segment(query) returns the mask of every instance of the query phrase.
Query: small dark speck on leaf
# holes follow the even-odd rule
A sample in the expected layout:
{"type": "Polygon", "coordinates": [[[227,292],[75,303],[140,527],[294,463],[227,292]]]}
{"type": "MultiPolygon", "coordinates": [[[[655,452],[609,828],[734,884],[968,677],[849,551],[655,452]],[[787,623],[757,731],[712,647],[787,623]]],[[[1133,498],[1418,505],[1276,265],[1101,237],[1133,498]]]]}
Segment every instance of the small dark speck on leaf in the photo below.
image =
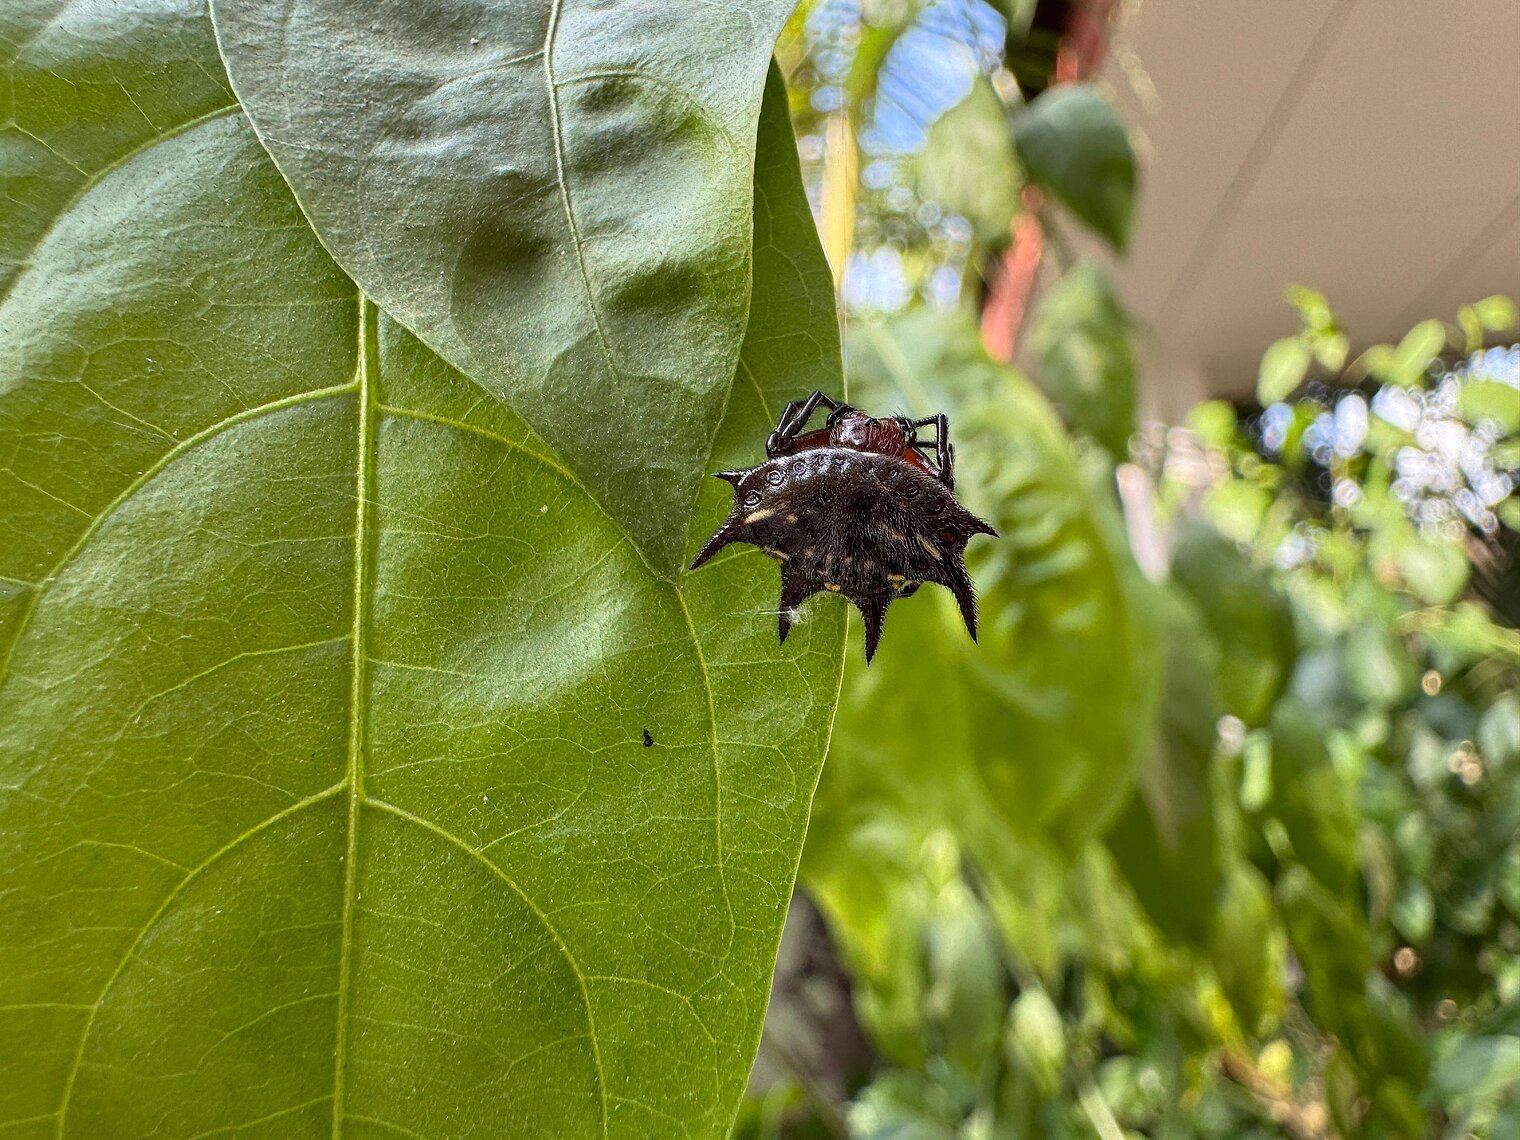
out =
{"type": "Polygon", "coordinates": [[[652,747],[654,743],[654,739],[649,730],[645,729],[643,732],[643,744],[645,748],[652,747]]]}

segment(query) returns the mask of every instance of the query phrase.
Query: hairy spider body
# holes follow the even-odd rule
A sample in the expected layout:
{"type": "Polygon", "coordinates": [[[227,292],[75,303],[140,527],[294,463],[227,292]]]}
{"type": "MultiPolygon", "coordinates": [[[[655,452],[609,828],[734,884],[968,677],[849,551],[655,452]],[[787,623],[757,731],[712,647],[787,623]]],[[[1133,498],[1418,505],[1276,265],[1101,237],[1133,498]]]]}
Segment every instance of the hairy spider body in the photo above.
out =
{"type": "Polygon", "coordinates": [[[912,594],[925,582],[939,583],[953,592],[971,638],[976,639],[975,594],[964,564],[964,548],[973,534],[997,532],[958,503],[953,494],[952,455],[944,416],[916,422],[898,418],[876,419],[815,393],[807,400],[790,403],[767,443],[768,460],[752,469],[716,473],[735,488],[735,508],[692,561],[693,570],[733,541],[754,544],[780,563],[782,582],[778,626],[781,641],[788,635],[796,606],[816,592],[834,592],[851,599],[864,617],[866,661],[874,657],[889,603],[912,594]],[[832,408],[826,428],[805,434],[800,431],[820,403],[832,408]],[[937,428],[934,461],[916,437],[917,428],[932,424],[937,428]]]}

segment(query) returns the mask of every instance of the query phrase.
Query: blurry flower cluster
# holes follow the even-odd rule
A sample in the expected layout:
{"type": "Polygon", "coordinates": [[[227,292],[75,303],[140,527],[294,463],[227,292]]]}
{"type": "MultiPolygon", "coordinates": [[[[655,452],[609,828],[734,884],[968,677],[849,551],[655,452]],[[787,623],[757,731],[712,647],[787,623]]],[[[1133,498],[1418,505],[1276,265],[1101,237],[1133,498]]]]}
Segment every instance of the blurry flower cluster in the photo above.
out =
{"type": "Polygon", "coordinates": [[[1460,518],[1487,535],[1497,534],[1500,523],[1493,509],[1511,495],[1516,483],[1516,463],[1495,448],[1509,433],[1506,425],[1489,416],[1467,417],[1460,398],[1465,384],[1478,378],[1498,382],[1520,391],[1520,345],[1475,352],[1456,369],[1445,372],[1430,391],[1382,388],[1373,402],[1373,413],[1413,435],[1414,443],[1399,449],[1395,457],[1397,478],[1391,490],[1409,505],[1411,517],[1424,528],[1446,528],[1460,518]]]}
{"type": "Polygon", "coordinates": [[[1391,449],[1392,494],[1406,505],[1409,516],[1426,535],[1459,538],[1467,526],[1489,537],[1497,533],[1501,522],[1494,508],[1509,498],[1515,488],[1520,465],[1512,451],[1499,446],[1511,436],[1511,426],[1492,415],[1475,414],[1463,396],[1469,385],[1480,382],[1504,384],[1520,394],[1520,345],[1475,351],[1451,368],[1433,364],[1429,388],[1387,384],[1376,389],[1370,400],[1359,391],[1333,392],[1321,385],[1312,385],[1306,398],[1269,404],[1256,423],[1260,453],[1271,459],[1291,458],[1290,451],[1329,473],[1329,499],[1335,507],[1350,509],[1362,502],[1363,491],[1351,462],[1390,440],[1387,434],[1373,431],[1372,417],[1397,430],[1399,444],[1391,449]]]}
{"type": "Polygon", "coordinates": [[[1375,566],[1383,585],[1404,590],[1427,605],[1449,605],[1470,587],[1506,596],[1508,578],[1520,568],[1520,345],[1483,347],[1484,338],[1513,331],[1520,319],[1511,301],[1495,296],[1462,308],[1456,324],[1422,321],[1397,345],[1373,345],[1348,364],[1349,340],[1320,294],[1296,288],[1289,295],[1305,315],[1301,332],[1278,342],[1263,356],[1258,413],[1218,400],[1194,407],[1186,426],[1143,431],[1131,444],[1136,461],[1157,476],[1165,502],[1186,514],[1198,513],[1280,572],[1302,571],[1319,578],[1330,610],[1355,565],[1375,566]]]}

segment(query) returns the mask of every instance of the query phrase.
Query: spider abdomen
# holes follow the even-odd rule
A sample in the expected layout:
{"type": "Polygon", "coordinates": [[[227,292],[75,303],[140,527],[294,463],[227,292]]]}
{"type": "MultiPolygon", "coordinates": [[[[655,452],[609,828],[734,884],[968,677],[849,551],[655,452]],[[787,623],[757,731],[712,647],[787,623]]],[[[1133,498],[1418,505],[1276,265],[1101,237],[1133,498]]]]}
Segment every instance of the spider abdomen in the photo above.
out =
{"type": "Polygon", "coordinates": [[[789,563],[793,573],[816,575],[823,585],[848,594],[893,593],[904,580],[920,582],[932,577],[943,557],[933,537],[935,526],[948,513],[943,499],[950,498],[936,482],[898,461],[882,456],[827,449],[773,461],[757,470],[767,479],[776,468],[786,468],[782,483],[761,487],[758,505],[740,517],[748,540],[789,563]],[[911,485],[918,499],[905,497],[903,487],[911,485]]]}
{"type": "Polygon", "coordinates": [[[975,602],[962,557],[967,540],[975,533],[992,533],[992,529],[961,506],[947,486],[923,470],[893,456],[838,447],[825,447],[779,456],[746,471],[721,473],[735,488],[735,509],[698,555],[694,567],[734,540],[757,546],[781,563],[782,587],[779,627],[783,641],[790,627],[793,608],[818,591],[841,593],[857,606],[867,622],[867,658],[874,652],[887,606],[895,598],[910,596],[923,582],[934,582],[953,590],[970,632],[975,637],[975,602]]]}

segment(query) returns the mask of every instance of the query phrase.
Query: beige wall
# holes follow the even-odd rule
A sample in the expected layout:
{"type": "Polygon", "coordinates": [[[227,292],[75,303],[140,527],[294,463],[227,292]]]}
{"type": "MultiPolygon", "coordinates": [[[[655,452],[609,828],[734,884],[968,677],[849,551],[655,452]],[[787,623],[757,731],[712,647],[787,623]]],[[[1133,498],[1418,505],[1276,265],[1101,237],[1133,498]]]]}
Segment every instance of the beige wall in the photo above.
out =
{"type": "Polygon", "coordinates": [[[1102,78],[1135,126],[1144,166],[1142,196],[1131,256],[1116,267],[1121,292],[1152,333],[1149,409],[1165,416],[1202,392],[1245,395],[1253,388],[1257,358],[1267,342],[1296,328],[1295,314],[1281,300],[1283,286],[1294,281],[1323,290],[1359,344],[1392,338],[1426,315],[1451,319],[1458,304],[1500,291],[1520,298],[1520,0],[1131,0],[1102,78]]]}

